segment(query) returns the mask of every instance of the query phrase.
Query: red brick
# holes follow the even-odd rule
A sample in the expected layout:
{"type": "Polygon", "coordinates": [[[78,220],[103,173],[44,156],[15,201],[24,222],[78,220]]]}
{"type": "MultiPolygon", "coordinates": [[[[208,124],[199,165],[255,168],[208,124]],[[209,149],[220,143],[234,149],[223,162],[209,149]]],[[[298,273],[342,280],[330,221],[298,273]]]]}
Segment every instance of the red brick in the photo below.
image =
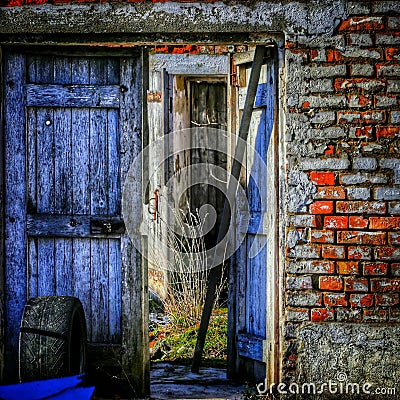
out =
{"type": "Polygon", "coordinates": [[[375,258],[378,260],[392,260],[396,261],[400,260],[400,249],[398,248],[383,246],[385,247],[379,247],[375,249],[375,258]]]}
{"type": "Polygon", "coordinates": [[[371,248],[366,246],[349,246],[348,249],[348,257],[349,259],[360,260],[370,260],[371,258],[371,248]]]}
{"type": "Polygon", "coordinates": [[[339,294],[335,293],[325,293],[324,296],[324,303],[326,306],[335,307],[346,307],[347,305],[346,295],[343,293],[339,294]]]}
{"type": "Polygon", "coordinates": [[[327,246],[322,246],[322,256],[323,258],[336,259],[344,259],[345,257],[345,247],[343,246],[333,246],[325,245],[327,246]]]}
{"type": "Polygon", "coordinates": [[[324,226],[325,228],[336,229],[344,229],[348,228],[348,216],[326,216],[324,219],[324,226]]]}
{"type": "Polygon", "coordinates": [[[335,154],[336,150],[335,146],[331,144],[328,144],[325,150],[324,149],[324,154],[327,155],[331,155],[335,154]]]}
{"type": "Polygon", "coordinates": [[[361,244],[378,245],[382,245],[386,244],[386,232],[373,232],[351,231],[340,231],[337,235],[337,242],[341,244],[361,244]]]}
{"type": "Polygon", "coordinates": [[[388,126],[379,126],[377,127],[376,128],[376,137],[379,138],[395,138],[395,137],[400,135],[400,127],[388,126]]]}
{"type": "Polygon", "coordinates": [[[311,233],[311,242],[314,243],[333,243],[334,241],[334,233],[333,231],[325,230],[312,230],[311,233]]]}
{"type": "Polygon", "coordinates": [[[350,297],[350,305],[353,307],[369,307],[373,306],[374,299],[374,295],[372,294],[351,294],[350,297]]]}
{"type": "Polygon", "coordinates": [[[367,263],[363,263],[363,274],[366,275],[386,275],[387,273],[388,268],[388,264],[386,263],[373,262],[369,262],[367,263]]]}
{"type": "Polygon", "coordinates": [[[345,279],[345,291],[356,292],[367,292],[368,290],[368,279],[364,278],[358,278],[348,277],[346,278],[345,279]]]}
{"type": "Polygon", "coordinates": [[[340,186],[328,186],[324,187],[319,187],[317,193],[316,198],[321,199],[345,199],[346,197],[346,192],[344,188],[340,186]]]}
{"type": "Polygon", "coordinates": [[[323,276],[319,278],[319,288],[322,290],[339,291],[343,290],[343,283],[342,278],[333,276],[323,276]]]}
{"type": "Polygon", "coordinates": [[[318,185],[334,185],[335,183],[335,174],[332,172],[311,172],[310,174],[310,178],[312,182],[318,185]]]}
{"type": "Polygon", "coordinates": [[[332,309],[320,308],[318,309],[312,309],[311,312],[311,321],[316,322],[329,321],[333,321],[334,319],[334,312],[332,309]]]}
{"type": "Polygon", "coordinates": [[[385,51],[385,56],[386,60],[390,61],[395,60],[395,61],[400,59],[400,48],[386,48],[385,51]]]}
{"type": "Polygon", "coordinates": [[[349,219],[349,228],[358,229],[364,229],[368,227],[369,220],[360,216],[350,216],[349,219]]]}
{"type": "Polygon", "coordinates": [[[340,260],[337,264],[338,272],[341,274],[345,275],[358,274],[358,262],[356,261],[344,261],[340,262],[340,260]]]}
{"type": "Polygon", "coordinates": [[[371,291],[374,292],[400,292],[400,279],[398,278],[382,278],[376,279],[378,278],[375,278],[371,279],[371,291]]]}
{"type": "Polygon", "coordinates": [[[335,61],[335,51],[331,49],[326,49],[326,52],[327,62],[331,62],[335,61]]]}
{"type": "Polygon", "coordinates": [[[340,31],[370,31],[383,30],[385,27],[385,25],[382,17],[353,17],[348,19],[341,22],[338,29],[340,31]]]}
{"type": "MultiPolygon", "coordinates": [[[[336,204],[336,211],[342,213],[358,213],[362,214],[366,213],[371,214],[382,214],[386,212],[386,203],[382,202],[362,201],[338,201],[336,204]]],[[[380,229],[379,227],[374,229],[380,229]]]]}
{"type": "Polygon", "coordinates": [[[369,139],[373,137],[372,127],[366,126],[362,126],[364,127],[357,127],[351,128],[352,130],[353,135],[358,138],[364,138],[369,139]]]}
{"type": "Polygon", "coordinates": [[[400,217],[371,217],[369,218],[370,224],[370,229],[388,230],[392,229],[400,229],[400,217]]]}
{"type": "Polygon", "coordinates": [[[375,295],[376,306],[394,306],[399,304],[399,294],[395,293],[388,293],[384,294],[379,294],[375,295]]]}
{"type": "Polygon", "coordinates": [[[331,214],[333,211],[333,201],[317,201],[310,205],[310,212],[313,214],[331,214]]]}
{"type": "Polygon", "coordinates": [[[387,320],[388,314],[387,310],[381,310],[383,309],[377,310],[365,309],[363,310],[364,316],[364,321],[371,322],[383,322],[387,320]]]}

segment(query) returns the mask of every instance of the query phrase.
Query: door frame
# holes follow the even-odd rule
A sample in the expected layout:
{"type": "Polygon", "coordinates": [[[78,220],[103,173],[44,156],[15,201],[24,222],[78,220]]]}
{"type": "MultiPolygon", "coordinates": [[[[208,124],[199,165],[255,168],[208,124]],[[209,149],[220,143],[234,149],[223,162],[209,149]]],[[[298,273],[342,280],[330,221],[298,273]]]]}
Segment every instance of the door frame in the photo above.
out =
{"type": "MultiPolygon", "coordinates": [[[[97,51],[93,48],[67,49],[63,47],[35,49],[28,47],[6,48],[2,62],[5,83],[1,85],[5,95],[2,104],[2,130],[1,141],[7,146],[2,153],[2,166],[15,165],[2,180],[2,196],[7,199],[9,191],[15,201],[2,204],[2,232],[24,233],[23,238],[8,245],[22,251],[27,246],[26,213],[26,174],[27,156],[25,90],[26,55],[34,50],[36,54],[70,55],[75,53],[84,56],[96,56],[101,55],[121,57],[121,87],[134,88],[134,90],[124,90],[119,112],[120,144],[121,148],[120,171],[121,187],[124,182],[133,159],[140,153],[147,140],[146,96],[148,75],[147,68],[147,53],[145,48],[122,51],[97,51]],[[7,123],[8,114],[14,116],[12,123],[7,123]],[[16,65],[12,68],[12,59],[16,65]],[[5,162],[6,154],[10,158],[5,162]]],[[[147,322],[148,317],[147,264],[134,247],[127,233],[123,233],[121,237],[121,325],[122,345],[92,348],[92,357],[98,360],[108,356],[116,357],[139,397],[149,392],[149,372],[147,322]]],[[[18,268],[9,258],[7,270],[12,272],[16,281],[22,282],[15,290],[19,292],[18,299],[26,298],[26,275],[25,268],[18,268]]],[[[8,362],[4,362],[6,375],[11,380],[15,380],[16,362],[15,348],[5,345],[8,362]]],[[[7,254],[3,255],[1,280],[5,277],[7,254]]],[[[17,332],[8,332],[10,338],[15,344],[17,332]]],[[[1,298],[3,308],[6,303],[6,292],[1,298]]],[[[135,218],[141,218],[141,210],[136,210],[137,214],[135,218]]],[[[0,248],[5,251],[5,238],[0,248]]],[[[14,321],[13,326],[19,326],[19,321],[14,321]]],[[[4,280],[2,287],[6,284],[4,280]]],[[[20,308],[24,305],[18,304],[20,308]]]]}
{"type": "MultiPolygon", "coordinates": [[[[58,49],[62,49],[66,44],[79,51],[87,45],[103,50],[106,55],[113,47],[130,47],[159,45],[161,41],[155,41],[161,37],[150,33],[147,37],[142,35],[118,36],[112,34],[94,35],[87,34],[83,27],[76,29],[83,34],[73,34],[66,28],[62,28],[63,33],[56,37],[46,34],[33,34],[27,35],[23,28],[15,28],[11,23],[1,30],[8,33],[0,42],[0,57],[3,50],[10,47],[15,48],[23,43],[22,49],[40,44],[54,45],[58,49]]],[[[277,50],[277,89],[278,93],[284,93],[284,35],[275,33],[267,34],[263,33],[245,34],[241,33],[235,28],[230,32],[226,32],[225,25],[221,24],[207,39],[200,34],[194,34],[184,29],[179,34],[167,33],[163,34],[161,40],[166,43],[180,43],[196,41],[198,43],[226,45],[232,43],[243,43],[260,44],[275,43],[277,50]]],[[[271,272],[272,276],[271,283],[275,296],[267,295],[268,303],[267,308],[274,311],[268,315],[271,333],[270,342],[267,347],[268,355],[267,380],[272,383],[280,381],[281,369],[280,349],[281,345],[281,330],[279,323],[283,316],[282,299],[283,266],[285,253],[283,239],[276,243],[275,264],[271,272]]],[[[284,238],[285,229],[284,221],[285,177],[285,150],[283,141],[279,137],[280,133],[284,131],[285,122],[284,109],[284,96],[277,96],[276,102],[275,137],[277,143],[276,148],[277,176],[278,182],[276,207],[278,216],[276,229],[279,233],[279,238],[284,238]]],[[[4,288],[4,196],[5,192],[3,176],[4,152],[0,153],[0,172],[1,176],[0,199],[1,215],[0,226],[1,230],[0,245],[0,289],[4,288]]],[[[147,108],[144,100],[142,104],[143,126],[143,147],[148,143],[147,120],[147,108]]],[[[4,348],[4,324],[0,324],[0,350],[4,348]]],[[[1,110],[0,129],[4,130],[4,105],[2,100],[0,104],[1,110]]],[[[0,352],[0,370],[4,369],[4,351],[0,352]]],[[[148,353],[144,347],[143,362],[149,366],[148,353]]],[[[0,294],[0,304],[4,311],[4,290],[0,294]]],[[[148,74],[143,74],[143,88],[147,87],[148,74]]],[[[148,388],[148,368],[146,369],[143,381],[148,388]]],[[[141,308],[147,316],[146,308],[149,302],[145,301],[141,308]]],[[[143,268],[147,268],[146,260],[143,260],[143,268]]],[[[146,99],[146,93],[142,93],[143,99],[146,99]]],[[[143,182],[147,181],[143,175],[143,182]]],[[[40,17],[46,14],[46,10],[40,17]]],[[[3,69],[0,77],[3,77],[3,69]]],[[[122,51],[116,50],[117,54],[122,51]]]]}

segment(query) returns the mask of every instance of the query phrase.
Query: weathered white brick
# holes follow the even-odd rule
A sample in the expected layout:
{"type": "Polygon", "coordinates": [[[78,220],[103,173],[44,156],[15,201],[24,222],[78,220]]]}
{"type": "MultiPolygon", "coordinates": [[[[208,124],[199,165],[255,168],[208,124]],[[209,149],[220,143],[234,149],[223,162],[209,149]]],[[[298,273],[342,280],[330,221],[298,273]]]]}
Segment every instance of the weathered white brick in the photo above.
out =
{"type": "Polygon", "coordinates": [[[377,162],[375,158],[361,157],[357,157],[353,159],[353,167],[354,169],[367,170],[375,170],[377,166],[377,162]]]}
{"type": "Polygon", "coordinates": [[[349,39],[350,37],[351,44],[354,46],[372,46],[373,42],[371,35],[367,34],[350,34],[349,39]]]}
{"type": "Polygon", "coordinates": [[[337,96],[300,96],[299,101],[300,104],[309,103],[309,108],[341,108],[345,106],[347,102],[346,96],[337,96]]]}
{"type": "Polygon", "coordinates": [[[329,79],[318,79],[316,80],[312,80],[310,83],[310,92],[313,93],[320,93],[333,92],[333,82],[329,79]]]}
{"type": "Polygon", "coordinates": [[[392,65],[382,65],[381,67],[380,65],[378,72],[378,76],[389,77],[399,77],[400,75],[400,66],[392,65]]]}
{"type": "Polygon", "coordinates": [[[369,64],[353,64],[351,67],[351,72],[353,76],[359,76],[366,77],[373,76],[373,75],[375,71],[373,66],[369,64]]]}
{"type": "Polygon", "coordinates": [[[309,273],[316,274],[323,274],[332,273],[333,269],[333,261],[290,261],[288,265],[287,269],[289,273],[298,274],[305,274],[309,273]]]}
{"type": "Polygon", "coordinates": [[[315,293],[292,292],[287,294],[287,304],[290,306],[305,307],[310,306],[308,307],[321,305],[321,294],[315,293]]]}
{"type": "Polygon", "coordinates": [[[316,216],[314,215],[293,215],[295,216],[290,216],[288,219],[289,226],[300,227],[316,227],[317,225],[316,216]]]}
{"type": "Polygon", "coordinates": [[[308,321],[309,319],[309,311],[307,310],[296,311],[294,310],[286,310],[286,317],[287,321],[292,322],[297,322],[308,321]]]}
{"type": "Polygon", "coordinates": [[[362,58],[375,59],[377,60],[381,58],[381,54],[380,52],[375,50],[361,49],[357,47],[348,47],[343,51],[341,53],[342,55],[347,58],[362,58]]]}
{"type": "Polygon", "coordinates": [[[394,158],[385,158],[380,160],[379,164],[382,168],[386,168],[391,169],[394,171],[394,183],[396,184],[400,184],[400,159],[394,158]]]}
{"type": "Polygon", "coordinates": [[[398,36],[387,34],[377,34],[376,37],[376,44],[379,45],[396,45],[400,44],[400,36],[398,36]]]}
{"type": "Polygon", "coordinates": [[[293,248],[289,250],[289,257],[296,258],[315,259],[319,258],[319,246],[311,245],[298,245],[293,248]]]}
{"type": "MultiPolygon", "coordinates": [[[[389,188],[384,187],[380,188],[376,188],[375,191],[375,199],[380,200],[400,200],[400,188],[389,188]]],[[[397,209],[397,207],[392,207],[392,209],[397,209]]],[[[390,206],[389,208],[389,213],[390,211],[390,206]]]]}
{"type": "Polygon", "coordinates": [[[389,180],[388,179],[385,175],[381,174],[365,173],[359,172],[355,174],[346,174],[341,177],[341,180],[343,184],[348,185],[354,185],[366,183],[375,183],[373,184],[385,183],[389,180]]]}
{"type": "MultiPolygon", "coordinates": [[[[400,215],[400,202],[398,201],[394,202],[390,202],[389,205],[388,210],[389,214],[398,215],[400,215]]],[[[400,192],[399,194],[399,200],[400,198],[400,192]]]]}
{"type": "Polygon", "coordinates": [[[388,1],[384,1],[380,0],[382,1],[375,1],[373,5],[373,12],[376,13],[387,13],[389,12],[400,13],[400,3],[396,0],[388,1]]]}
{"type": "Polygon", "coordinates": [[[344,170],[348,168],[351,162],[346,158],[333,158],[325,159],[311,158],[307,158],[302,160],[299,164],[299,168],[302,170],[344,170]]]}
{"type": "Polygon", "coordinates": [[[344,76],[346,73],[346,65],[339,65],[337,66],[326,66],[312,67],[310,70],[311,77],[315,79],[324,78],[335,77],[344,76]]]}
{"type": "Polygon", "coordinates": [[[390,119],[390,123],[393,124],[400,124],[400,111],[393,111],[392,113],[391,111],[390,119]]]}
{"type": "Polygon", "coordinates": [[[310,276],[303,276],[301,277],[288,277],[287,280],[287,288],[291,290],[308,289],[312,289],[312,280],[310,276]]]}
{"type": "Polygon", "coordinates": [[[347,195],[349,200],[369,200],[370,196],[370,189],[368,188],[347,188],[347,195]]]}
{"type": "Polygon", "coordinates": [[[347,13],[350,15],[369,15],[371,10],[370,9],[370,5],[371,4],[362,2],[356,1],[351,1],[353,2],[348,2],[346,6],[347,13]]]}
{"type": "Polygon", "coordinates": [[[388,92],[391,93],[400,93],[400,80],[388,80],[388,92]]]}
{"type": "Polygon", "coordinates": [[[378,107],[382,107],[386,108],[399,105],[398,104],[398,101],[396,97],[382,96],[376,96],[376,106],[378,107]]]}
{"type": "Polygon", "coordinates": [[[389,29],[398,30],[400,29],[400,17],[389,17],[388,20],[388,27],[389,29]]]}
{"type": "Polygon", "coordinates": [[[326,125],[334,123],[336,118],[336,114],[333,112],[317,112],[311,119],[311,123],[316,124],[326,125]]]}

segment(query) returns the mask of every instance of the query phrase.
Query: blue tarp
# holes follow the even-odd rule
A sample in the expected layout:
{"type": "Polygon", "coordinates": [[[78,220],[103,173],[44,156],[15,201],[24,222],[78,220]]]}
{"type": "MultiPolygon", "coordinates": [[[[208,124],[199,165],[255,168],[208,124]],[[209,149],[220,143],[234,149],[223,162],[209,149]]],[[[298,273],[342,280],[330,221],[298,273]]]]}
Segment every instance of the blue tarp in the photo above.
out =
{"type": "Polygon", "coordinates": [[[57,400],[90,400],[93,394],[95,387],[83,387],[82,384],[83,375],[78,375],[69,377],[30,382],[23,383],[12,385],[0,386],[0,399],[5,400],[44,400],[48,399],[57,400]]]}

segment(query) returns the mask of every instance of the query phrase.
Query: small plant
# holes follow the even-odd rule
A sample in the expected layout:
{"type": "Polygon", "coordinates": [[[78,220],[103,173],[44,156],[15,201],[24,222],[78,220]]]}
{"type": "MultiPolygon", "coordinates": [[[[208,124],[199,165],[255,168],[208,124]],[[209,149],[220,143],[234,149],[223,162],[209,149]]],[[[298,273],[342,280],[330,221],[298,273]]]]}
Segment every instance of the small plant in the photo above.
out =
{"type": "MultiPolygon", "coordinates": [[[[152,332],[152,343],[156,342],[153,354],[159,355],[158,359],[172,361],[187,359],[191,359],[196,342],[198,326],[200,321],[207,287],[208,270],[207,261],[207,251],[204,240],[203,230],[207,216],[200,217],[198,210],[193,213],[187,203],[186,209],[171,210],[169,218],[165,218],[161,215],[157,215],[158,228],[157,230],[162,246],[149,246],[149,255],[153,263],[168,273],[168,285],[166,297],[162,299],[164,311],[170,322],[167,328],[160,327],[152,332]],[[167,223],[172,219],[174,223],[167,223]],[[157,340],[158,335],[163,338],[157,340]]],[[[227,313],[225,309],[222,313],[214,313],[211,319],[204,351],[204,357],[222,361],[226,359],[227,313]]],[[[218,295],[225,284],[225,279],[220,284],[218,295]]]]}

